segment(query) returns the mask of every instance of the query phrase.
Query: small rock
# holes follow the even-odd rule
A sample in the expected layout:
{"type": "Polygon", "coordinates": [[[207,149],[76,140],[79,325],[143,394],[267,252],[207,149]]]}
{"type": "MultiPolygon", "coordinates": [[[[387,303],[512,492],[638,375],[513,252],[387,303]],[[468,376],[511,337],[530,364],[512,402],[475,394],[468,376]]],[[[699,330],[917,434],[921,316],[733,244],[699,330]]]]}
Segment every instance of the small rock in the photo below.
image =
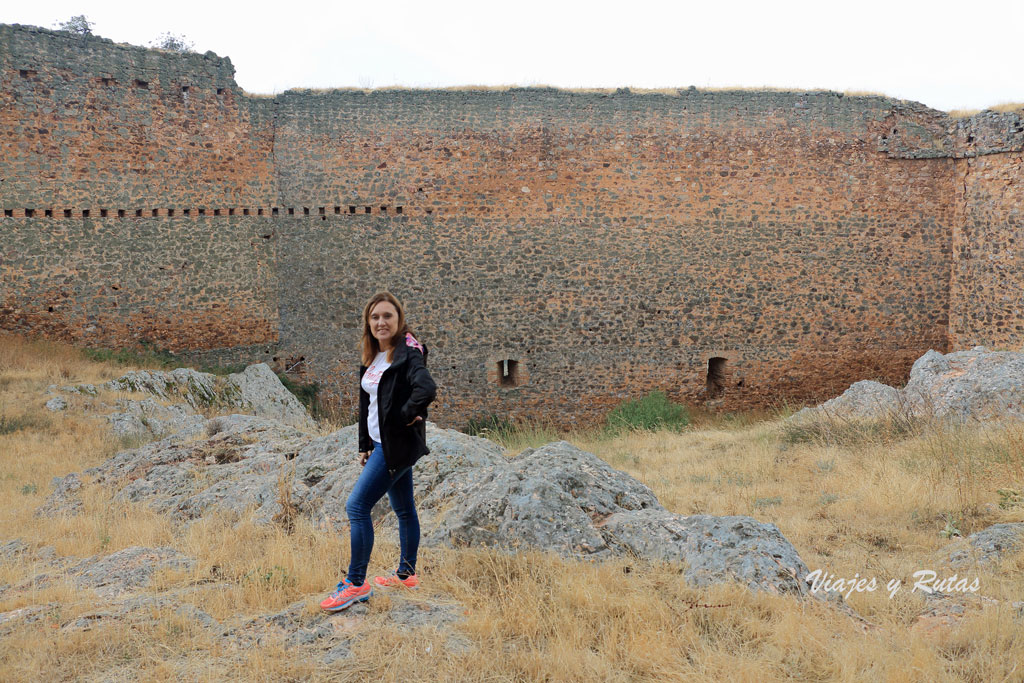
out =
{"type": "Polygon", "coordinates": [[[58,396],[46,401],[45,408],[53,412],[62,411],[68,409],[68,402],[62,397],[58,396]]]}
{"type": "Polygon", "coordinates": [[[996,524],[970,535],[965,539],[955,542],[946,552],[948,565],[956,569],[995,564],[1008,554],[1015,552],[1024,545],[1024,522],[996,524]]]}

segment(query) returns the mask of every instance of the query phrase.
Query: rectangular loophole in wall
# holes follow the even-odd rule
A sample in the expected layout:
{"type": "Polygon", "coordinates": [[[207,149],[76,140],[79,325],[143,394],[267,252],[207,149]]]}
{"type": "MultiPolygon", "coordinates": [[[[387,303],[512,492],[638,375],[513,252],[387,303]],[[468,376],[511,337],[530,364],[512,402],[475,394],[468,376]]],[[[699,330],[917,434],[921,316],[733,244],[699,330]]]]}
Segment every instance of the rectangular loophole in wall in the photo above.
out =
{"type": "Polygon", "coordinates": [[[85,218],[89,218],[90,216],[90,210],[88,209],[83,209],[82,212],[82,217],[85,218]]]}
{"type": "Polygon", "coordinates": [[[216,90],[216,94],[218,95],[222,95],[225,93],[225,89],[223,88],[217,88],[216,90]]]}
{"type": "Polygon", "coordinates": [[[214,209],[214,211],[213,215],[216,216],[221,216],[221,209],[214,209]]]}
{"type": "Polygon", "coordinates": [[[170,217],[174,217],[175,213],[175,209],[168,209],[167,212],[167,216],[170,217]]]}
{"type": "Polygon", "coordinates": [[[150,82],[138,79],[134,79],[134,86],[139,89],[149,89],[149,83],[150,82]]]}
{"type": "Polygon", "coordinates": [[[279,214],[279,209],[278,207],[274,207],[273,209],[272,207],[272,215],[274,216],[278,216],[279,214]]]}
{"type": "Polygon", "coordinates": [[[201,216],[206,216],[206,210],[205,208],[201,208],[199,209],[198,210],[198,215],[201,216]]]}
{"type": "Polygon", "coordinates": [[[135,216],[138,217],[142,217],[143,215],[143,210],[141,209],[137,209],[135,212],[135,216]]]}
{"type": "Polygon", "coordinates": [[[44,212],[44,216],[48,218],[52,218],[53,217],[53,213],[51,209],[46,209],[44,212]]]}
{"type": "Polygon", "coordinates": [[[108,217],[108,213],[109,213],[107,209],[101,209],[100,212],[100,218],[104,218],[108,217]]]}
{"type": "Polygon", "coordinates": [[[243,215],[245,216],[249,216],[250,214],[250,209],[248,208],[244,208],[243,211],[243,215]]]}
{"type": "Polygon", "coordinates": [[[153,217],[157,217],[159,214],[158,209],[152,209],[151,212],[151,216],[153,217]]]}
{"type": "Polygon", "coordinates": [[[118,209],[117,212],[117,217],[120,218],[124,218],[126,214],[125,210],[123,209],[118,209]]]}
{"type": "Polygon", "coordinates": [[[310,208],[308,207],[303,207],[303,215],[305,216],[309,216],[310,214],[310,208]]]}
{"type": "Polygon", "coordinates": [[[364,209],[364,213],[367,214],[371,214],[372,212],[372,208],[369,206],[365,206],[364,209]]]}
{"type": "Polygon", "coordinates": [[[387,206],[382,206],[380,207],[380,211],[382,214],[386,214],[388,209],[387,206]]]}
{"type": "Polygon", "coordinates": [[[234,216],[235,214],[235,209],[233,208],[229,208],[228,211],[228,215],[230,216],[234,216]]]}
{"type": "Polygon", "coordinates": [[[294,215],[294,208],[292,207],[293,208],[288,208],[288,215],[294,215]]]}
{"type": "Polygon", "coordinates": [[[69,209],[65,209],[63,212],[63,216],[66,218],[70,218],[72,215],[72,211],[69,209]]]}
{"type": "Polygon", "coordinates": [[[723,357],[713,357],[708,359],[706,383],[706,393],[708,398],[718,398],[724,393],[726,384],[726,365],[727,359],[723,357]]]}
{"type": "Polygon", "coordinates": [[[35,70],[27,69],[23,69],[18,71],[21,78],[29,79],[35,77],[37,73],[35,70]]]}
{"type": "Polygon", "coordinates": [[[99,84],[105,87],[112,87],[116,86],[116,81],[114,78],[106,77],[101,77],[96,80],[99,84]]]}
{"type": "Polygon", "coordinates": [[[356,212],[356,208],[354,205],[350,205],[349,204],[348,209],[349,214],[355,214],[356,212]]]}
{"type": "Polygon", "coordinates": [[[341,207],[339,206],[335,206],[334,209],[334,213],[335,215],[339,215],[341,212],[341,207]]]}
{"type": "Polygon", "coordinates": [[[35,216],[35,212],[34,209],[30,209],[26,208],[25,211],[25,217],[29,218],[33,218],[35,216]]]}
{"type": "Polygon", "coordinates": [[[319,207],[318,212],[320,216],[322,216],[326,215],[326,211],[325,207],[319,207]]]}
{"type": "Polygon", "coordinates": [[[263,216],[264,214],[264,209],[262,208],[258,208],[257,211],[257,215],[259,216],[263,216]]]}
{"type": "Polygon", "coordinates": [[[518,386],[519,382],[519,375],[518,370],[519,362],[516,360],[509,359],[498,361],[497,373],[499,387],[508,388],[518,386]]]}
{"type": "Polygon", "coordinates": [[[4,217],[13,217],[13,210],[11,209],[5,209],[4,212],[4,217]]]}
{"type": "Polygon", "coordinates": [[[397,208],[396,206],[396,214],[402,214],[403,212],[403,208],[402,206],[398,206],[397,208]]]}

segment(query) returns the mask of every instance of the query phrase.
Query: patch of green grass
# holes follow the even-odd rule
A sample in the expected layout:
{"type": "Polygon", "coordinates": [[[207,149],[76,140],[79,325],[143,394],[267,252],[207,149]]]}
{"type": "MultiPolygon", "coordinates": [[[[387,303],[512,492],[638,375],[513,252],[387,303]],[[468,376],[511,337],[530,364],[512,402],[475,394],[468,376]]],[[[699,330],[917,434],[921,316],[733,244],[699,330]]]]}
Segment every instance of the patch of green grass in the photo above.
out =
{"type": "Polygon", "coordinates": [[[150,344],[142,343],[140,349],[118,349],[90,348],[82,349],[83,356],[96,362],[111,363],[123,366],[129,366],[168,369],[172,369],[182,366],[183,362],[181,358],[164,349],[160,349],[150,344]]]}
{"type": "Polygon", "coordinates": [[[33,415],[29,415],[17,417],[9,417],[0,415],[0,435],[9,434],[23,430],[45,430],[51,427],[52,423],[44,417],[40,417],[33,415]]]}
{"type": "Polygon", "coordinates": [[[685,406],[671,402],[664,392],[655,391],[642,398],[625,401],[608,413],[606,420],[606,430],[614,434],[636,430],[656,431],[660,429],[671,431],[680,431],[690,423],[690,414],[685,406]]]}

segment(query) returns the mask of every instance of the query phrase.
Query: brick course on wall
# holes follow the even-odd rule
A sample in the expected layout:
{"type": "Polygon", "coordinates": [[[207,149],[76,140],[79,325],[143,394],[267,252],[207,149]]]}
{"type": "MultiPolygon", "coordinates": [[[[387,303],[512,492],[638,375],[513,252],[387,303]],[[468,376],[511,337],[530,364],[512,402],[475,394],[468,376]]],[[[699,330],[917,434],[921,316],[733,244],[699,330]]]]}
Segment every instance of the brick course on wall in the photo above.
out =
{"type": "Polygon", "coordinates": [[[430,364],[442,390],[433,416],[446,425],[489,415],[533,416],[567,425],[595,419],[620,401],[659,388],[678,400],[738,408],[823,398],[864,377],[899,383],[921,353],[979,343],[1021,345],[1020,204],[1022,130],[1016,113],[956,120],[916,103],[827,92],[581,92],[540,89],[421,91],[293,91],[271,98],[248,97],[234,83],[230,61],[211,55],[178,55],[25,27],[0,26],[0,192],[1,220],[0,326],[95,345],[117,346],[143,342],[220,361],[276,359],[306,379],[318,379],[345,407],[353,405],[361,306],[373,292],[388,287],[406,302],[411,323],[431,349],[430,364]]]}

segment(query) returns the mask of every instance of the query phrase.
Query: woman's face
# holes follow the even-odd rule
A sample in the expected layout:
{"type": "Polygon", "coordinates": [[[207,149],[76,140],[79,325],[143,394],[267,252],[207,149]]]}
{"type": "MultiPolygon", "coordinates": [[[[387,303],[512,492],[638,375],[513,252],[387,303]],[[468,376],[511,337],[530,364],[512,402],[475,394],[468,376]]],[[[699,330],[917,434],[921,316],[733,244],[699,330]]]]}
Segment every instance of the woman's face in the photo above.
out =
{"type": "Polygon", "coordinates": [[[369,323],[371,332],[378,342],[381,349],[385,350],[391,347],[393,338],[397,332],[398,326],[398,314],[394,305],[387,301],[379,301],[371,310],[369,314],[369,323]]]}

